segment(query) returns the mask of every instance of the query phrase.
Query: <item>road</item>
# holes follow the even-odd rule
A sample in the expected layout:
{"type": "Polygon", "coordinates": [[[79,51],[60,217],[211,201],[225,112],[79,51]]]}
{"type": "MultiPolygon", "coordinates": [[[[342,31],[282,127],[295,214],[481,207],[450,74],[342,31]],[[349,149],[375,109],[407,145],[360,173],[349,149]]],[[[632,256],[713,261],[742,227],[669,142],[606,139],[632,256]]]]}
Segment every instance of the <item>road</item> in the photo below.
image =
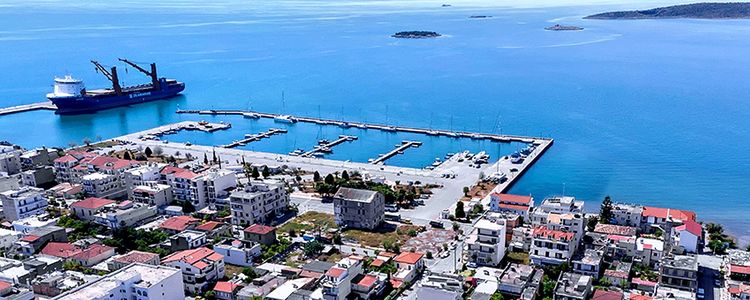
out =
{"type": "Polygon", "coordinates": [[[714,256],[706,255],[697,255],[699,266],[698,288],[703,288],[705,291],[705,300],[726,300],[729,298],[727,297],[722,298],[722,287],[716,287],[714,283],[715,279],[721,278],[720,272],[722,263],[722,258],[714,256]]]}

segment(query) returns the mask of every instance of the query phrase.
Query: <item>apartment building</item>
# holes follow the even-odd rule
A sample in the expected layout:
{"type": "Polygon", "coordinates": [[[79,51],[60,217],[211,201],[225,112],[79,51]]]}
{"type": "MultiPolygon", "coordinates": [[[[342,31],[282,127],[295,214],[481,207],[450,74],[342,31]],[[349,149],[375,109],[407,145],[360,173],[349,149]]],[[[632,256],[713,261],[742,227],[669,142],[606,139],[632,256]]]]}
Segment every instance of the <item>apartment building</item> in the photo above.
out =
{"type": "Polygon", "coordinates": [[[224,277],[225,269],[223,256],[208,248],[197,248],[199,249],[186,250],[174,253],[166,257],[162,260],[162,264],[168,266],[181,270],[182,274],[185,292],[195,295],[202,294],[207,288],[211,282],[216,281],[224,277]]]}
{"type": "Polygon", "coordinates": [[[561,274],[559,279],[555,287],[553,300],[584,300],[588,299],[592,293],[593,282],[592,277],[580,274],[567,272],[561,274]]]}
{"type": "Polygon", "coordinates": [[[698,277],[698,260],[693,256],[678,255],[670,258],[663,259],[660,265],[660,285],[693,292],[697,291],[698,285],[697,281],[698,277]]]}
{"type": "Polygon", "coordinates": [[[112,207],[105,208],[95,217],[94,222],[113,229],[117,229],[131,226],[139,224],[151,218],[155,217],[157,213],[155,207],[149,207],[143,204],[137,203],[133,203],[130,201],[124,201],[112,207]]]}
{"type": "Polygon", "coordinates": [[[225,262],[233,265],[246,266],[246,267],[253,266],[253,259],[261,255],[261,245],[257,243],[245,242],[238,240],[225,240],[220,243],[215,245],[213,250],[224,256],[225,262]]]}
{"type": "Polygon", "coordinates": [[[0,193],[0,200],[2,201],[4,217],[8,221],[14,221],[32,216],[44,214],[48,205],[48,202],[45,196],[44,190],[33,187],[24,186],[17,189],[0,193]]]}
{"type": "Polygon", "coordinates": [[[230,195],[230,206],[232,221],[233,225],[245,226],[258,223],[267,223],[273,220],[277,216],[283,215],[289,203],[289,197],[283,183],[269,181],[265,182],[253,181],[243,188],[232,191],[230,195]]]}
{"type": "Polygon", "coordinates": [[[381,193],[373,191],[341,187],[333,197],[335,222],[340,227],[354,228],[359,229],[372,230],[378,227],[384,221],[385,201],[384,197],[381,193]]]}
{"type": "Polygon", "coordinates": [[[530,258],[533,264],[538,265],[557,265],[569,261],[577,249],[577,244],[574,233],[550,229],[542,226],[539,226],[533,229],[532,242],[530,253],[530,258]]]}
{"type": "Polygon", "coordinates": [[[81,182],[83,186],[84,193],[89,197],[110,198],[116,199],[125,197],[127,194],[126,188],[120,178],[116,175],[95,172],[90,174],[83,175],[81,178],[81,182]]]}
{"type": "Polygon", "coordinates": [[[505,243],[506,235],[506,227],[503,219],[497,222],[493,222],[485,219],[481,219],[475,224],[472,231],[467,240],[469,258],[478,265],[483,265],[494,266],[498,265],[505,255],[506,249],[505,243]]]}
{"type": "Polygon", "coordinates": [[[530,213],[534,206],[534,202],[533,197],[529,196],[495,193],[490,194],[490,211],[495,212],[510,213],[518,215],[522,217],[527,221],[530,213]]]}
{"type": "Polygon", "coordinates": [[[363,265],[362,260],[348,257],[342,259],[333,267],[328,270],[321,279],[321,285],[323,289],[323,299],[328,300],[345,300],[352,290],[352,281],[354,277],[363,273],[363,265]]]}
{"type": "Polygon", "coordinates": [[[83,299],[90,300],[131,299],[144,300],[150,299],[169,300],[181,300],[185,299],[184,285],[181,277],[180,270],[169,267],[135,263],[125,267],[91,282],[68,291],[54,298],[56,300],[79,300],[83,299]]]}
{"type": "Polygon", "coordinates": [[[77,218],[84,220],[91,221],[95,220],[98,214],[106,208],[110,208],[115,206],[116,202],[112,200],[101,198],[90,197],[83,200],[77,201],[70,205],[70,209],[77,218]]]}
{"type": "Polygon", "coordinates": [[[21,158],[22,151],[11,145],[0,145],[0,173],[3,173],[7,175],[13,175],[19,173],[22,169],[21,158]]]}
{"type": "Polygon", "coordinates": [[[142,203],[151,206],[163,207],[169,205],[174,199],[171,186],[154,182],[148,182],[143,185],[138,185],[128,192],[131,194],[130,199],[137,203],[142,203]]]}
{"type": "Polygon", "coordinates": [[[170,166],[166,166],[160,172],[161,176],[160,183],[170,185],[173,189],[174,200],[191,202],[198,210],[214,204],[218,198],[225,197],[237,186],[236,174],[228,170],[218,169],[212,169],[199,174],[189,170],[170,166]]]}

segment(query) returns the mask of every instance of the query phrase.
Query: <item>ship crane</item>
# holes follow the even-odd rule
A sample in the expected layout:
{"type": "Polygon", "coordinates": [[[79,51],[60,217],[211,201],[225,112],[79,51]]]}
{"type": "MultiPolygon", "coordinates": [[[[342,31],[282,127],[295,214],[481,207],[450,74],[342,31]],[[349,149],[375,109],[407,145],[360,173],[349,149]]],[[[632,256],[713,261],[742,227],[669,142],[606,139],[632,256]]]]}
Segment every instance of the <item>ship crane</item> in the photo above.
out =
{"type": "Polygon", "coordinates": [[[119,79],[117,74],[116,67],[111,67],[111,71],[109,71],[97,61],[91,60],[91,63],[94,64],[97,71],[102,73],[106,78],[112,82],[112,84],[113,88],[117,95],[121,95],[122,91],[121,87],[119,83],[119,79]]]}
{"type": "Polygon", "coordinates": [[[151,63],[150,66],[151,71],[149,71],[130,61],[126,59],[120,58],[117,59],[129,65],[148,76],[151,77],[152,81],[152,85],[155,90],[159,90],[160,88],[160,83],[157,76],[157,72],[156,65],[155,63],[151,63]]]}

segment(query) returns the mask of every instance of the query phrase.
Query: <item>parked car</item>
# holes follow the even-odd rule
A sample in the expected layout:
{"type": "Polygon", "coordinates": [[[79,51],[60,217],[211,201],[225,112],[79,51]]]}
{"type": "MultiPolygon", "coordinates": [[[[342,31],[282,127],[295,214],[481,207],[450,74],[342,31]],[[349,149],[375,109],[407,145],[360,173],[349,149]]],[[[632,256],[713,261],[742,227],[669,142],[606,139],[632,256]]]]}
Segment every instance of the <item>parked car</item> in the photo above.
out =
{"type": "Polygon", "coordinates": [[[434,228],[439,228],[441,229],[445,227],[443,223],[444,222],[436,221],[430,221],[429,224],[434,228]]]}

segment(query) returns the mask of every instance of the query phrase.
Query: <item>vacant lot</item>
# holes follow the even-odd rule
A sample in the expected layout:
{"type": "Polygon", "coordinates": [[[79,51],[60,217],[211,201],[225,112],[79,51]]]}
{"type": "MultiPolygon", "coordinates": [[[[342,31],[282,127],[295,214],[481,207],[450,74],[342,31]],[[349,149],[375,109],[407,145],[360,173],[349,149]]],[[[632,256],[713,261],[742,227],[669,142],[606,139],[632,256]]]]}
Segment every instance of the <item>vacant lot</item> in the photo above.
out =
{"type": "Polygon", "coordinates": [[[361,245],[371,247],[383,247],[383,242],[388,241],[402,245],[413,236],[409,234],[416,235],[424,229],[420,226],[412,225],[401,225],[396,228],[394,227],[388,227],[372,232],[354,229],[347,230],[343,232],[343,237],[350,239],[357,240],[361,245]]]}
{"type": "Polygon", "coordinates": [[[288,232],[293,229],[296,233],[307,232],[319,229],[322,231],[332,228],[337,228],[333,215],[312,211],[310,211],[296,217],[278,228],[278,232],[283,233],[288,232]]]}

